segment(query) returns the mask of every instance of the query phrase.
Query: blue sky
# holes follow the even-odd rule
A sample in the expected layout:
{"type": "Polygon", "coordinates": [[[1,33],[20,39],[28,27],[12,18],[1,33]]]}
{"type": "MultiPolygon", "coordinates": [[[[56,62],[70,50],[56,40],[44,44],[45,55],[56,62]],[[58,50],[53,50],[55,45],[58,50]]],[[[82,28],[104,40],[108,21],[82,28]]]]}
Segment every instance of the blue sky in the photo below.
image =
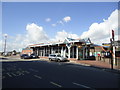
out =
{"type": "Polygon", "coordinates": [[[116,3],[110,2],[112,3],[106,2],[97,3],[99,2],[78,2],[74,3],[70,2],[64,3],[66,2],[60,3],[51,3],[53,2],[47,3],[38,2],[36,3],[31,2],[23,3],[22,2],[16,3],[8,2],[2,4],[3,6],[3,14],[2,12],[3,18],[3,33],[7,33],[7,34],[15,36],[16,34],[25,33],[26,25],[29,23],[34,23],[43,27],[49,36],[55,36],[55,34],[56,32],[64,29],[65,30],[68,32],[74,33],[80,35],[81,35],[83,31],[88,30],[89,26],[93,23],[95,22],[100,23],[103,19],[107,19],[112,12],[116,9],[117,9],[117,1],[116,3]],[[51,26],[52,23],[55,23],[65,17],[66,16],[70,16],[71,18],[71,22],[64,24],[66,25],[61,25],[54,27],[51,26]],[[45,22],[46,17],[47,18],[51,18],[51,22],[45,22]]]}
{"type": "MultiPolygon", "coordinates": [[[[48,37],[45,38],[56,38],[54,37],[60,33],[57,32],[63,32],[64,29],[64,34],[66,33],[78,35],[76,36],[80,37],[86,30],[87,32],[92,25],[92,24],[97,23],[99,24],[106,21],[102,20],[104,19],[106,20],[110,17],[111,13],[118,9],[118,3],[116,2],[2,2],[2,33],[4,34],[8,34],[9,37],[13,37],[11,40],[7,40],[10,41],[15,41],[13,38],[19,38],[19,40],[23,40],[19,37],[23,37],[30,32],[27,32],[26,27],[33,23],[36,28],[38,26],[43,28],[43,31],[41,32],[45,32],[48,37]],[[70,20],[67,22],[66,23],[63,19],[66,17],[70,17],[70,20]],[[48,22],[46,20],[47,18],[50,19],[48,22]],[[52,26],[52,24],[56,24],[56,26],[52,26]],[[64,24],[59,23],[60,21],[64,24]],[[17,36],[18,34],[19,36],[17,36]]],[[[39,40],[38,43],[40,43],[39,40]]],[[[41,33],[40,31],[39,33],[41,33]]],[[[16,42],[12,42],[14,43],[16,42]]],[[[39,38],[40,40],[40,37],[39,38]]]]}

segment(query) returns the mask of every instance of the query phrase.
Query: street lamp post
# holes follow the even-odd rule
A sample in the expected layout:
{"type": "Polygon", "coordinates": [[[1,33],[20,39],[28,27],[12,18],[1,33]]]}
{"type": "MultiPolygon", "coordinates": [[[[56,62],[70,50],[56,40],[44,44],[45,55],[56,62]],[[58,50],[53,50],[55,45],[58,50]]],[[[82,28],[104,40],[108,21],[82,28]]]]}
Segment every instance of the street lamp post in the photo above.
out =
{"type": "Polygon", "coordinates": [[[6,57],[6,44],[7,38],[7,34],[3,35],[5,36],[5,40],[4,49],[4,54],[6,57]]]}

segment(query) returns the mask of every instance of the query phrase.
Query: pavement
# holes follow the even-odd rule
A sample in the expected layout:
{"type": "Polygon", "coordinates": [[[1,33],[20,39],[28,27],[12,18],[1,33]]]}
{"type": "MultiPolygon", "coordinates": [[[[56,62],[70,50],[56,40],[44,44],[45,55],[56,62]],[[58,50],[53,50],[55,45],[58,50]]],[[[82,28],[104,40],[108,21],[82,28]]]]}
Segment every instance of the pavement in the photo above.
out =
{"type": "Polygon", "coordinates": [[[74,61],[69,61],[76,64],[80,64],[80,65],[92,67],[104,70],[105,71],[116,73],[120,74],[120,69],[118,69],[118,68],[114,66],[112,70],[111,68],[111,64],[105,63],[107,62],[98,61],[94,60],[96,61],[88,60],[78,60],[74,61]]]}
{"type": "MultiPolygon", "coordinates": [[[[81,64],[86,65],[99,67],[103,68],[107,68],[111,69],[111,64],[106,63],[106,62],[99,61],[93,60],[95,61],[91,60],[73,60],[75,61],[70,61],[76,63],[77,64],[81,64]]],[[[118,68],[114,66],[114,69],[116,69],[118,68]]]]}
{"type": "MultiPolygon", "coordinates": [[[[101,61],[93,60],[78,60],[72,58],[67,60],[71,61],[70,62],[70,63],[79,64],[81,65],[94,67],[98,68],[107,69],[111,69],[111,64],[101,61]]],[[[120,71],[120,68],[119,70],[117,66],[114,66],[113,68],[118,71],[120,71]]],[[[41,59],[46,59],[47,61],[48,57],[41,57],[41,59]]]]}
{"type": "MultiPolygon", "coordinates": [[[[79,60],[71,59],[67,59],[70,61],[66,63],[70,63],[79,64],[81,65],[94,67],[99,68],[111,70],[111,64],[101,61],[93,60],[79,60]]],[[[20,59],[20,56],[19,55],[17,56],[3,57],[2,56],[3,60],[1,61],[5,61],[3,62],[8,61],[29,61],[40,60],[44,60],[48,61],[49,60],[48,57],[41,57],[37,59],[20,59]],[[8,60],[8,58],[9,58],[9,59],[8,60]],[[7,60],[4,60],[5,59],[7,60]],[[10,59],[11,59],[12,60],[10,60],[10,59]]],[[[119,70],[116,66],[112,67],[114,68],[114,70],[120,71],[120,68],[119,70]]],[[[0,57],[1,59],[1,55],[0,57]]]]}

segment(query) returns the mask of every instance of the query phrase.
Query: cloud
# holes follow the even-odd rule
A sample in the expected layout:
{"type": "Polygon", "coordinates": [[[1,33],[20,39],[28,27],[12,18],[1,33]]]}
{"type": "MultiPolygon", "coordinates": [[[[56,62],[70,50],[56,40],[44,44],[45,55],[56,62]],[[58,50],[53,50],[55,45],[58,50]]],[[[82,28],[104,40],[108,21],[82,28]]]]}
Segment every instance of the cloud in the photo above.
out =
{"type": "Polygon", "coordinates": [[[118,35],[118,10],[116,10],[112,12],[110,16],[109,16],[107,20],[103,19],[103,22],[99,23],[94,23],[90,26],[88,31],[83,32],[81,36],[79,37],[84,38],[88,38],[88,37],[92,39],[90,40],[97,44],[100,44],[110,42],[111,32],[113,29],[115,31],[115,35],[118,35]]]}
{"type": "MultiPolygon", "coordinates": [[[[17,37],[10,38],[12,37],[8,35],[6,39],[6,49],[7,53],[8,51],[17,50],[19,49],[17,48],[23,48],[22,43],[21,45],[22,39],[16,42],[17,37]]],[[[0,52],[4,51],[5,43],[5,37],[3,33],[2,38],[4,38],[0,40],[0,46],[1,44],[0,48],[0,52]]],[[[22,37],[21,36],[21,38],[22,38],[22,37]]]]}
{"type": "Polygon", "coordinates": [[[6,37],[9,35],[7,34],[2,35],[5,37],[6,37]]]}
{"type": "Polygon", "coordinates": [[[51,20],[51,18],[46,18],[45,20],[46,22],[50,22],[51,20]]]}
{"type": "Polygon", "coordinates": [[[67,16],[63,18],[63,21],[67,23],[67,22],[71,21],[71,17],[69,16],[67,16]]]}
{"type": "Polygon", "coordinates": [[[52,24],[53,27],[57,26],[55,25],[57,24],[52,24]]]}
{"type": "Polygon", "coordinates": [[[67,37],[76,39],[80,37],[78,35],[69,33],[64,30],[57,32],[56,37],[55,35],[55,39],[52,40],[59,41],[65,41],[63,40],[67,37]]]}
{"type": "Polygon", "coordinates": [[[27,32],[26,37],[28,41],[29,39],[29,42],[33,43],[44,42],[48,40],[48,36],[47,35],[43,29],[43,27],[41,26],[35,25],[37,24],[31,23],[33,24],[28,24],[26,27],[27,32]]]}
{"type": "Polygon", "coordinates": [[[64,22],[62,21],[58,21],[54,24],[51,25],[54,27],[58,25],[64,25],[64,22]]]}
{"type": "MultiPolygon", "coordinates": [[[[85,39],[83,38],[87,38],[89,37],[93,43],[99,44],[104,43],[110,42],[111,34],[111,30],[114,30],[115,32],[115,40],[119,39],[118,38],[118,30],[120,30],[120,24],[118,27],[118,13],[120,13],[118,10],[114,10],[116,11],[113,11],[109,17],[105,20],[104,18],[103,21],[104,22],[99,23],[95,23],[91,24],[91,25],[88,30],[88,31],[83,32],[80,37],[76,34],[72,34],[74,33],[67,32],[64,30],[57,32],[54,38],[51,39],[46,33],[43,27],[38,25],[34,23],[28,24],[26,26],[26,33],[24,34],[17,34],[16,36],[12,36],[8,35],[7,42],[7,51],[15,50],[19,51],[21,49],[26,47],[31,44],[35,44],[43,42],[45,43],[51,40],[52,41],[62,41],[67,37],[76,39],[79,38],[79,37],[85,39]]],[[[71,19],[68,15],[66,19],[66,17],[62,20],[61,21],[61,25],[62,23],[64,24],[65,22],[69,22],[71,19]]],[[[3,51],[4,45],[4,38],[0,38],[0,45],[3,45],[0,48],[1,51],[3,51]]],[[[56,24],[52,24],[52,26],[56,26],[56,24]]],[[[3,37],[5,36],[3,36],[4,34],[0,35],[3,37]]]]}
{"type": "Polygon", "coordinates": [[[57,21],[58,24],[60,24],[64,25],[64,22],[62,21],[57,21]]]}
{"type": "MultiPolygon", "coordinates": [[[[17,35],[13,37],[12,38],[9,34],[7,40],[8,41],[7,44],[7,51],[12,51],[14,50],[21,51],[23,47],[24,48],[28,46],[28,45],[41,43],[42,42],[44,43],[52,41],[65,41],[63,40],[67,37],[77,39],[75,38],[79,38],[79,37],[78,35],[67,32],[64,30],[60,31],[56,33],[55,38],[51,39],[49,39],[47,34],[45,32],[42,26],[39,26],[34,23],[30,24],[27,24],[26,27],[26,32],[27,30],[26,34],[22,35],[23,34],[17,34],[17,35]]],[[[1,39],[0,44],[2,44],[3,46],[4,47],[4,42],[3,44],[1,39]]],[[[0,50],[3,51],[2,49],[3,49],[1,46],[0,50]]]]}
{"type": "Polygon", "coordinates": [[[58,25],[64,25],[64,23],[66,23],[70,21],[71,21],[71,17],[69,16],[64,17],[62,20],[60,20],[53,24],[51,25],[54,27],[58,25]]]}
{"type": "Polygon", "coordinates": [[[0,37],[1,35],[0,40],[0,50],[3,51],[4,50],[5,40],[6,38],[7,40],[8,34],[2,34],[2,32],[0,32],[0,37]]]}
{"type": "MultiPolygon", "coordinates": [[[[12,36],[8,35],[7,42],[7,51],[15,50],[19,51],[23,48],[27,47],[28,45],[33,44],[44,42],[44,43],[48,41],[49,39],[45,31],[42,26],[38,26],[37,24],[33,23],[31,24],[27,24],[26,27],[26,34],[22,35],[24,34],[17,34],[16,36],[12,36]]],[[[1,40],[0,43],[4,48],[4,43],[1,43],[5,40],[1,40]]],[[[0,47],[0,51],[3,51],[2,47],[1,49],[0,47]]]]}
{"type": "Polygon", "coordinates": [[[0,40],[0,51],[3,51],[3,47],[4,43],[3,45],[3,40],[0,40]]]}

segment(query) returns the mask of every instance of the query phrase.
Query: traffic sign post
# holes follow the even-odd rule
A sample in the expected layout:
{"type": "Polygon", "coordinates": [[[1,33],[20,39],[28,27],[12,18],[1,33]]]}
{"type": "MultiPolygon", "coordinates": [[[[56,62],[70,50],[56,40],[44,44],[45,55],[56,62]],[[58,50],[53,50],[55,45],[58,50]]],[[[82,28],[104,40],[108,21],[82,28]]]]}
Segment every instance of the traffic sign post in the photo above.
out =
{"type": "Polygon", "coordinates": [[[112,30],[112,38],[114,42],[114,30],[112,30]]]}
{"type": "Polygon", "coordinates": [[[110,52],[111,64],[111,69],[113,69],[113,55],[112,57],[113,53],[113,49],[112,42],[112,38],[110,38],[111,45],[110,52]]]}
{"type": "Polygon", "coordinates": [[[112,30],[112,38],[110,38],[111,46],[110,44],[111,49],[110,47],[110,52],[111,64],[111,69],[113,69],[113,52],[114,40],[114,30],[112,30]]]}

